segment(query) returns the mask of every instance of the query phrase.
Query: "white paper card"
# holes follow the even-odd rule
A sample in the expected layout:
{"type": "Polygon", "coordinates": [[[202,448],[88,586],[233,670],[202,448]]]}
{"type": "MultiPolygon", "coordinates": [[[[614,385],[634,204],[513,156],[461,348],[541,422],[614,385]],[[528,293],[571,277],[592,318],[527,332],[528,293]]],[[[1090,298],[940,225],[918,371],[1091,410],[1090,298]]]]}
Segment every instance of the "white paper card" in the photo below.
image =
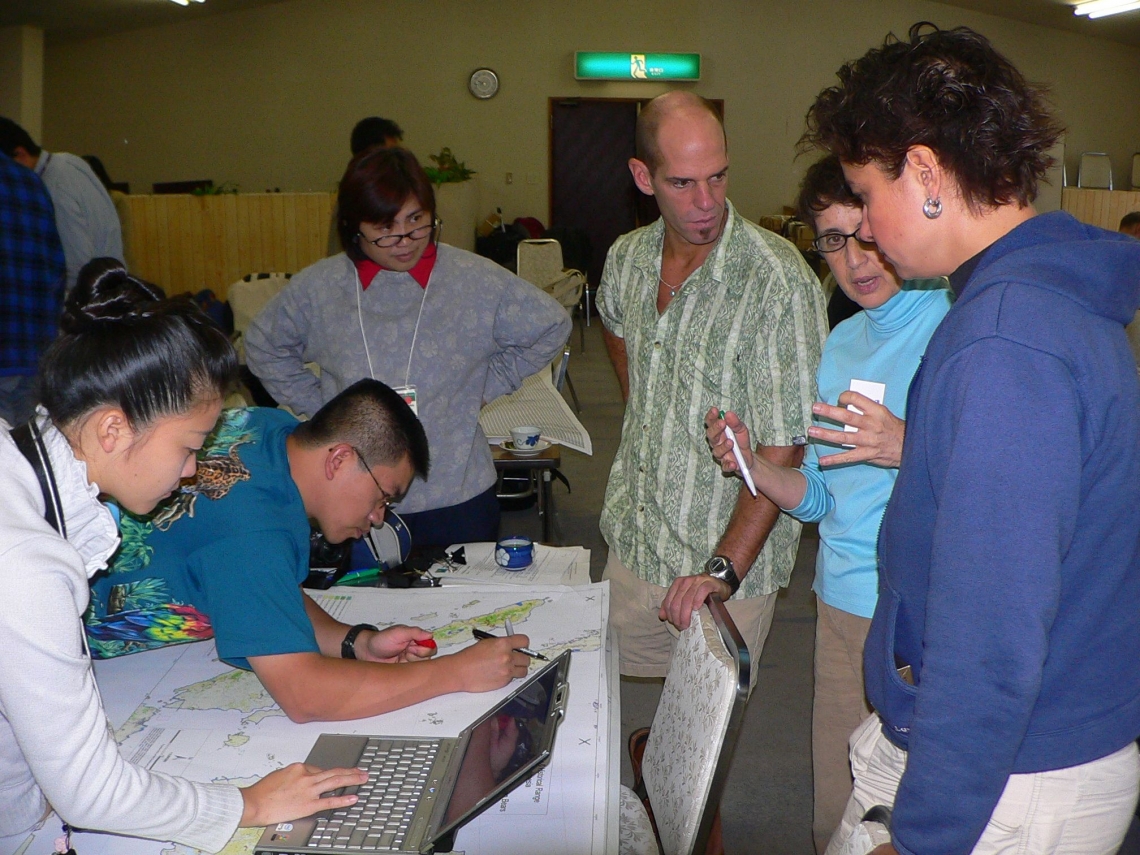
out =
{"type": "MultiPolygon", "coordinates": [[[[880,382],[852,378],[850,383],[849,390],[863,395],[881,405],[885,399],[885,384],[880,382]]],[[[848,405],[847,409],[862,416],[863,412],[853,405],[848,405]]],[[[857,432],[858,428],[845,424],[844,429],[848,432],[857,432]]]]}

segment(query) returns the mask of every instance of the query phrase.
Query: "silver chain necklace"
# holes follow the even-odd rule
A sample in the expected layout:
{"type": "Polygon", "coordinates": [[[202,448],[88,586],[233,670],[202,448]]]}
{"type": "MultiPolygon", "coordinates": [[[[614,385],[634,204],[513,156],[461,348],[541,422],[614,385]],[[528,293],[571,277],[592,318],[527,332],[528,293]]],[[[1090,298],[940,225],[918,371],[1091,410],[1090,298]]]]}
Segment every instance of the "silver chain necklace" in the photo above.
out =
{"type": "Polygon", "coordinates": [[[674,298],[676,294],[680,289],[681,285],[675,286],[675,287],[671,285],[665,280],[659,276],[658,279],[659,283],[665,286],[669,292],[670,296],[670,299],[674,298]]]}

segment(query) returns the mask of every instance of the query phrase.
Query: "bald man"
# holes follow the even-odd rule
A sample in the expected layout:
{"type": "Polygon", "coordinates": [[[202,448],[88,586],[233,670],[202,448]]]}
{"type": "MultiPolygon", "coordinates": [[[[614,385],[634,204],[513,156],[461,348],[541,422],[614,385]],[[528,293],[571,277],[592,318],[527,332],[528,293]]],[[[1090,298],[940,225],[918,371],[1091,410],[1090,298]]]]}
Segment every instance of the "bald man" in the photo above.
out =
{"type": "Polygon", "coordinates": [[[618,238],[609,252],[597,298],[606,344],[626,401],[622,437],[610,475],[600,525],[610,550],[604,577],[611,581],[611,622],[619,636],[621,673],[634,676],[666,675],[676,636],[712,592],[725,599],[755,661],[770,627],[776,592],[788,582],[797,551],[800,526],[762,496],[753,497],[738,479],[723,476],[707,448],[704,419],[710,407],[737,412],[759,444],[756,452],[782,466],[798,466],[803,456],[792,437],[806,435],[816,394],[815,378],[827,325],[821,284],[792,244],[742,218],[727,199],[729,159],[723,123],[713,104],[691,93],[676,91],[655,98],[639,114],[636,135],[637,156],[628,162],[639,191],[655,197],[662,215],[657,222],[618,238]]]}

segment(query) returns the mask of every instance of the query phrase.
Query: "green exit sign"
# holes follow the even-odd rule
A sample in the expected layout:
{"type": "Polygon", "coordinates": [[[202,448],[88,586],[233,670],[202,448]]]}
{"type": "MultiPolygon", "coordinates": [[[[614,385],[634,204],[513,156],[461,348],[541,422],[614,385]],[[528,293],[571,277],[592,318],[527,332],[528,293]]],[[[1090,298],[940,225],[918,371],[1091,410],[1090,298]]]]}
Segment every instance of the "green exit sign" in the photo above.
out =
{"type": "Polygon", "coordinates": [[[581,80],[614,80],[691,81],[700,80],[700,53],[620,53],[579,51],[575,53],[575,78],[581,80]]]}

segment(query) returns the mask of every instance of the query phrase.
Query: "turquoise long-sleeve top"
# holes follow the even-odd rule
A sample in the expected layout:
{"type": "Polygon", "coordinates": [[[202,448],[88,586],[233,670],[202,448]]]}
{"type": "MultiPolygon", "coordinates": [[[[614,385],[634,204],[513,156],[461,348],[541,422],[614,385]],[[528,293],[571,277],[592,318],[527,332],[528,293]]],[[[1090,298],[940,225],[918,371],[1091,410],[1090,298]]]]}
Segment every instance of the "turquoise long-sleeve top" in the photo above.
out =
{"type": "MultiPolygon", "coordinates": [[[[818,457],[841,452],[842,448],[813,442],[808,447],[800,470],[808,483],[802,503],[786,512],[803,522],[819,522],[819,547],[813,591],[827,605],[869,619],[873,614],[877,597],[876,547],[881,520],[897,476],[897,470],[863,463],[822,468],[818,457]]],[[[931,336],[951,306],[951,294],[944,279],[907,281],[900,292],[878,308],[862,311],[836,326],[826,341],[818,373],[819,399],[836,406],[839,394],[849,389],[852,378],[885,383],[884,405],[895,415],[905,419],[907,391],[931,336]]],[[[816,420],[819,426],[834,428],[835,424],[816,420]]]]}

